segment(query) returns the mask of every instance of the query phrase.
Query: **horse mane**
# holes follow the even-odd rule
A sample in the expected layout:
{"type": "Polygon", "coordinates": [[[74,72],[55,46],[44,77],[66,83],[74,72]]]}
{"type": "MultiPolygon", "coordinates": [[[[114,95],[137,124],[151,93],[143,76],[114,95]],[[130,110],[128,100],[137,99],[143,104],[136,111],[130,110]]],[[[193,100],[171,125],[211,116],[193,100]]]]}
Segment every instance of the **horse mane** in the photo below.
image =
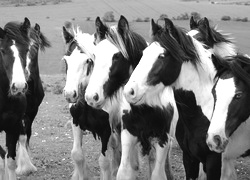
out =
{"type": "Polygon", "coordinates": [[[191,36],[187,35],[187,30],[183,28],[176,26],[174,26],[174,32],[176,37],[174,37],[168,33],[166,29],[159,26],[160,30],[153,36],[153,40],[157,41],[161,46],[168,50],[168,51],[175,60],[183,62],[187,62],[189,61],[196,65],[200,60],[200,59],[195,46],[194,44],[194,40],[191,36]]]}
{"type": "Polygon", "coordinates": [[[242,80],[249,86],[250,86],[250,72],[246,71],[245,67],[246,68],[250,69],[250,58],[245,55],[240,54],[236,54],[238,55],[226,57],[225,59],[219,59],[219,63],[223,67],[219,69],[216,75],[216,77],[219,77],[226,72],[231,72],[233,76],[234,76],[242,80]]]}
{"type": "Polygon", "coordinates": [[[79,48],[92,59],[94,59],[94,45],[95,47],[94,42],[95,38],[94,35],[91,35],[87,33],[83,33],[79,26],[78,25],[75,29],[73,26],[72,30],[74,34],[74,38],[79,48]]]}
{"type": "Polygon", "coordinates": [[[48,47],[48,48],[51,47],[51,43],[50,42],[47,38],[42,32],[39,32],[39,35],[37,32],[34,28],[31,28],[30,35],[31,39],[35,41],[37,43],[32,45],[34,45],[42,51],[45,51],[45,48],[48,47]]]}
{"type": "Polygon", "coordinates": [[[18,43],[25,46],[29,46],[30,41],[29,34],[28,32],[27,34],[22,32],[20,28],[22,24],[23,23],[12,21],[14,22],[8,22],[4,27],[4,29],[6,33],[7,37],[14,40],[18,43]]]}
{"type": "Polygon", "coordinates": [[[142,55],[143,50],[147,47],[147,44],[145,39],[140,35],[133,31],[129,29],[123,30],[125,31],[121,34],[118,29],[117,26],[113,26],[109,27],[107,32],[106,33],[106,39],[108,40],[116,46],[122,54],[127,60],[131,61],[134,69],[139,62],[139,61],[142,55]]]}

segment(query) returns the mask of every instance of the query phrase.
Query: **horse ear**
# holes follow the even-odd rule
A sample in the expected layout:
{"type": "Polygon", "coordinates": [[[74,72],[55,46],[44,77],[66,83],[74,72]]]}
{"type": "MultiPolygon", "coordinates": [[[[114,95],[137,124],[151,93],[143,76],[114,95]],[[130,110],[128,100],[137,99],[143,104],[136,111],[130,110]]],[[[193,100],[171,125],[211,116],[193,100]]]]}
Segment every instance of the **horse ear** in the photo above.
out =
{"type": "Polygon", "coordinates": [[[74,36],[69,33],[63,25],[63,36],[66,44],[67,44],[74,39],[74,36]]]}
{"type": "Polygon", "coordinates": [[[0,26],[0,39],[3,39],[6,33],[0,26]]]}
{"type": "Polygon", "coordinates": [[[209,40],[214,40],[213,34],[212,34],[208,19],[205,17],[204,17],[202,21],[201,20],[200,25],[206,33],[207,35],[206,39],[207,38],[209,40]]]}
{"type": "Polygon", "coordinates": [[[162,28],[157,24],[155,23],[154,19],[151,19],[151,25],[150,32],[151,36],[153,36],[162,28]]]}
{"type": "Polygon", "coordinates": [[[100,39],[103,39],[104,38],[107,31],[107,27],[104,25],[99,16],[96,18],[95,24],[97,36],[99,36],[100,39]]]}
{"type": "Polygon", "coordinates": [[[126,18],[122,15],[121,15],[119,20],[118,23],[118,30],[122,31],[123,32],[127,30],[129,30],[129,24],[126,18]]]}
{"type": "Polygon", "coordinates": [[[21,27],[21,30],[27,33],[28,33],[28,31],[31,26],[29,19],[26,17],[25,16],[24,21],[21,27]]]}
{"type": "Polygon", "coordinates": [[[40,32],[40,28],[39,24],[36,23],[34,28],[37,32],[39,35],[40,32]]]}
{"type": "Polygon", "coordinates": [[[166,18],[164,19],[165,21],[165,29],[171,34],[173,34],[174,30],[174,25],[172,21],[170,19],[166,18]]]}
{"type": "Polygon", "coordinates": [[[190,21],[190,29],[192,30],[198,28],[198,25],[197,21],[194,20],[193,16],[191,16],[190,21]]]}

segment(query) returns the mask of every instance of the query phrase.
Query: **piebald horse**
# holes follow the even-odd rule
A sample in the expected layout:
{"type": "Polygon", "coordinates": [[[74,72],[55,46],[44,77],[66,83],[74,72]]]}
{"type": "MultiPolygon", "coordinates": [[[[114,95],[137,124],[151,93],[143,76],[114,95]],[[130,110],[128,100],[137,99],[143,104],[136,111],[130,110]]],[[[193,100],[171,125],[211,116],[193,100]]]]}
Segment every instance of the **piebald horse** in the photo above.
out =
{"type": "MultiPolygon", "coordinates": [[[[122,122],[121,137],[122,154],[121,163],[118,170],[117,176],[117,180],[136,179],[136,175],[138,168],[138,155],[136,147],[137,142],[140,142],[143,154],[149,154],[152,146],[151,142],[151,138],[156,139],[155,143],[156,153],[155,167],[152,173],[150,171],[150,179],[164,180],[167,178],[165,172],[165,162],[169,152],[164,150],[169,148],[170,143],[171,145],[171,138],[167,135],[170,132],[172,119],[176,119],[177,113],[174,101],[171,97],[173,97],[173,93],[171,89],[166,88],[164,93],[165,99],[161,99],[165,104],[162,108],[150,106],[144,106],[138,107],[128,103],[123,95],[123,89],[133,70],[137,65],[142,55],[143,50],[147,47],[147,43],[141,36],[130,29],[127,19],[122,15],[118,21],[118,25],[109,27],[104,25],[98,17],[96,25],[98,38],[102,40],[96,45],[94,66],[93,71],[86,89],[85,98],[88,104],[96,108],[102,108],[110,114],[116,114],[118,120],[122,122]]],[[[159,101],[161,98],[156,97],[159,101]]]]}
{"type": "MultiPolygon", "coordinates": [[[[229,64],[223,61],[232,61],[234,58],[234,62],[241,61],[242,58],[245,59],[250,57],[247,54],[243,55],[247,58],[243,58],[242,55],[238,55],[238,49],[232,41],[233,38],[228,35],[230,34],[223,34],[218,30],[215,29],[215,27],[211,27],[206,17],[198,21],[199,22],[195,21],[191,18],[190,22],[191,34],[200,41],[204,43],[205,47],[209,49],[217,58],[218,60],[214,61],[215,67],[220,66],[219,64],[223,63],[224,64],[229,64]]],[[[248,149],[250,149],[248,141],[249,134],[248,133],[248,127],[242,124],[236,127],[232,134],[233,135],[226,139],[229,140],[229,144],[227,148],[223,148],[224,153],[222,153],[222,172],[221,179],[237,179],[236,174],[234,167],[234,162],[236,158],[241,156],[244,157],[248,155],[248,149]]],[[[221,136],[217,136],[217,138],[212,139],[212,134],[217,135],[217,125],[217,121],[212,121],[213,117],[211,120],[211,124],[208,131],[209,135],[207,141],[211,150],[215,150],[217,152],[221,152],[221,150],[216,150],[216,143],[221,142],[219,140],[224,138],[219,138],[221,136]],[[218,139],[219,141],[215,141],[218,139]]],[[[218,79],[219,75],[216,76],[218,79]]],[[[220,69],[219,67],[215,69],[220,69]]],[[[214,95],[216,93],[213,91],[214,95]]]]}
{"type": "MultiPolygon", "coordinates": [[[[10,22],[5,25],[4,29],[0,28],[0,83],[0,131],[5,131],[6,135],[6,140],[7,152],[5,156],[5,175],[1,173],[0,177],[8,178],[10,180],[16,180],[16,147],[19,136],[24,127],[24,118],[27,105],[26,93],[28,89],[28,85],[26,80],[26,76],[27,72],[25,71],[27,54],[29,50],[30,40],[29,34],[30,28],[30,22],[26,17],[22,23],[16,22],[10,22]]],[[[2,151],[2,156],[4,155],[4,151],[2,151]]],[[[0,172],[3,173],[4,171],[0,172]]]]}
{"type": "Polygon", "coordinates": [[[19,144],[20,148],[18,150],[18,157],[16,173],[19,174],[27,174],[31,172],[37,171],[36,167],[32,163],[30,159],[28,154],[26,154],[27,150],[24,150],[29,147],[29,143],[32,132],[32,124],[38,112],[39,107],[44,97],[44,92],[41,79],[40,77],[39,68],[38,58],[39,50],[43,51],[47,48],[51,46],[48,40],[40,30],[40,26],[36,23],[35,26],[30,29],[30,39],[31,37],[30,43],[29,50],[27,54],[27,61],[25,69],[27,73],[27,79],[28,89],[26,93],[27,106],[23,120],[24,121],[23,125],[25,126],[21,133],[19,137],[19,144]]]}
{"type": "Polygon", "coordinates": [[[187,179],[194,179],[198,178],[199,172],[199,163],[201,162],[208,179],[214,180],[217,179],[219,180],[221,175],[221,154],[210,151],[206,143],[206,135],[213,109],[213,97],[211,93],[214,83],[214,77],[216,73],[212,59],[212,55],[210,51],[205,49],[202,44],[191,36],[187,34],[187,31],[182,28],[175,26],[171,20],[166,18],[164,27],[161,27],[152,20],[151,23],[151,35],[152,41],[150,45],[143,51],[143,55],[138,65],[132,74],[128,82],[125,86],[124,91],[125,96],[128,101],[137,105],[146,104],[149,100],[153,101],[155,94],[160,96],[167,86],[174,89],[174,95],[179,114],[179,118],[176,129],[176,137],[179,144],[183,151],[183,161],[187,179]]]}
{"type": "Polygon", "coordinates": [[[89,178],[88,167],[85,160],[82,142],[83,131],[88,130],[93,133],[94,137],[98,136],[102,143],[101,154],[99,158],[99,163],[101,170],[101,180],[111,180],[114,172],[113,169],[115,161],[111,163],[107,153],[108,146],[113,153],[112,159],[115,159],[118,154],[118,160],[120,155],[119,148],[115,147],[113,132],[111,136],[111,129],[109,121],[110,120],[108,113],[102,110],[96,109],[87,104],[84,98],[85,90],[88,84],[89,79],[91,75],[94,63],[94,56],[93,52],[95,47],[94,43],[95,39],[94,35],[84,33],[78,28],[72,28],[73,34],[72,34],[63,26],[63,33],[65,42],[67,46],[66,54],[63,58],[66,64],[66,84],[64,90],[64,95],[66,99],[70,104],[70,112],[73,118],[72,127],[74,139],[73,148],[71,152],[71,155],[75,165],[75,169],[73,174],[72,179],[85,179],[89,178]]]}

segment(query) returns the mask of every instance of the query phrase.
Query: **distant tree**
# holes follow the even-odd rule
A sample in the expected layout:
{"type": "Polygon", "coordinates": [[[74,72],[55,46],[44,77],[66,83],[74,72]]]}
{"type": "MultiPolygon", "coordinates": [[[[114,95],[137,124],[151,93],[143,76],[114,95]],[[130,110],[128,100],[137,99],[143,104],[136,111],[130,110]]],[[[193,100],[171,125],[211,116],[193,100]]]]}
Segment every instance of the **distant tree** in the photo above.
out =
{"type": "Polygon", "coordinates": [[[201,19],[201,15],[197,12],[191,12],[191,17],[192,15],[194,19],[197,20],[201,19]]]}
{"type": "Polygon", "coordinates": [[[165,20],[163,19],[168,18],[168,15],[166,14],[161,14],[159,18],[159,20],[165,20]]]}
{"type": "Polygon", "coordinates": [[[229,16],[225,16],[227,15],[221,17],[222,22],[223,21],[230,21],[231,19],[231,17],[229,16]]]}
{"type": "Polygon", "coordinates": [[[103,21],[106,22],[115,22],[115,20],[114,16],[113,11],[109,11],[105,13],[103,17],[103,21]]]}

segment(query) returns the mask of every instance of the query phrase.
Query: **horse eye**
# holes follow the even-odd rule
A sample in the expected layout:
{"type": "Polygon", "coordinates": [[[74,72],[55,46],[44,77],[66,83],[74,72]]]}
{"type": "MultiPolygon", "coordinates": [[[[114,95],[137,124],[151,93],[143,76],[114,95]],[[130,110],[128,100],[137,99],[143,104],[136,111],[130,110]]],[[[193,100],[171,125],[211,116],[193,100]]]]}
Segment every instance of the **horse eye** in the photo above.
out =
{"type": "Polygon", "coordinates": [[[237,92],[234,97],[236,99],[240,99],[241,98],[243,93],[241,92],[237,92]]]}
{"type": "Polygon", "coordinates": [[[160,58],[165,58],[165,54],[163,53],[162,53],[157,57],[160,58]]]}

